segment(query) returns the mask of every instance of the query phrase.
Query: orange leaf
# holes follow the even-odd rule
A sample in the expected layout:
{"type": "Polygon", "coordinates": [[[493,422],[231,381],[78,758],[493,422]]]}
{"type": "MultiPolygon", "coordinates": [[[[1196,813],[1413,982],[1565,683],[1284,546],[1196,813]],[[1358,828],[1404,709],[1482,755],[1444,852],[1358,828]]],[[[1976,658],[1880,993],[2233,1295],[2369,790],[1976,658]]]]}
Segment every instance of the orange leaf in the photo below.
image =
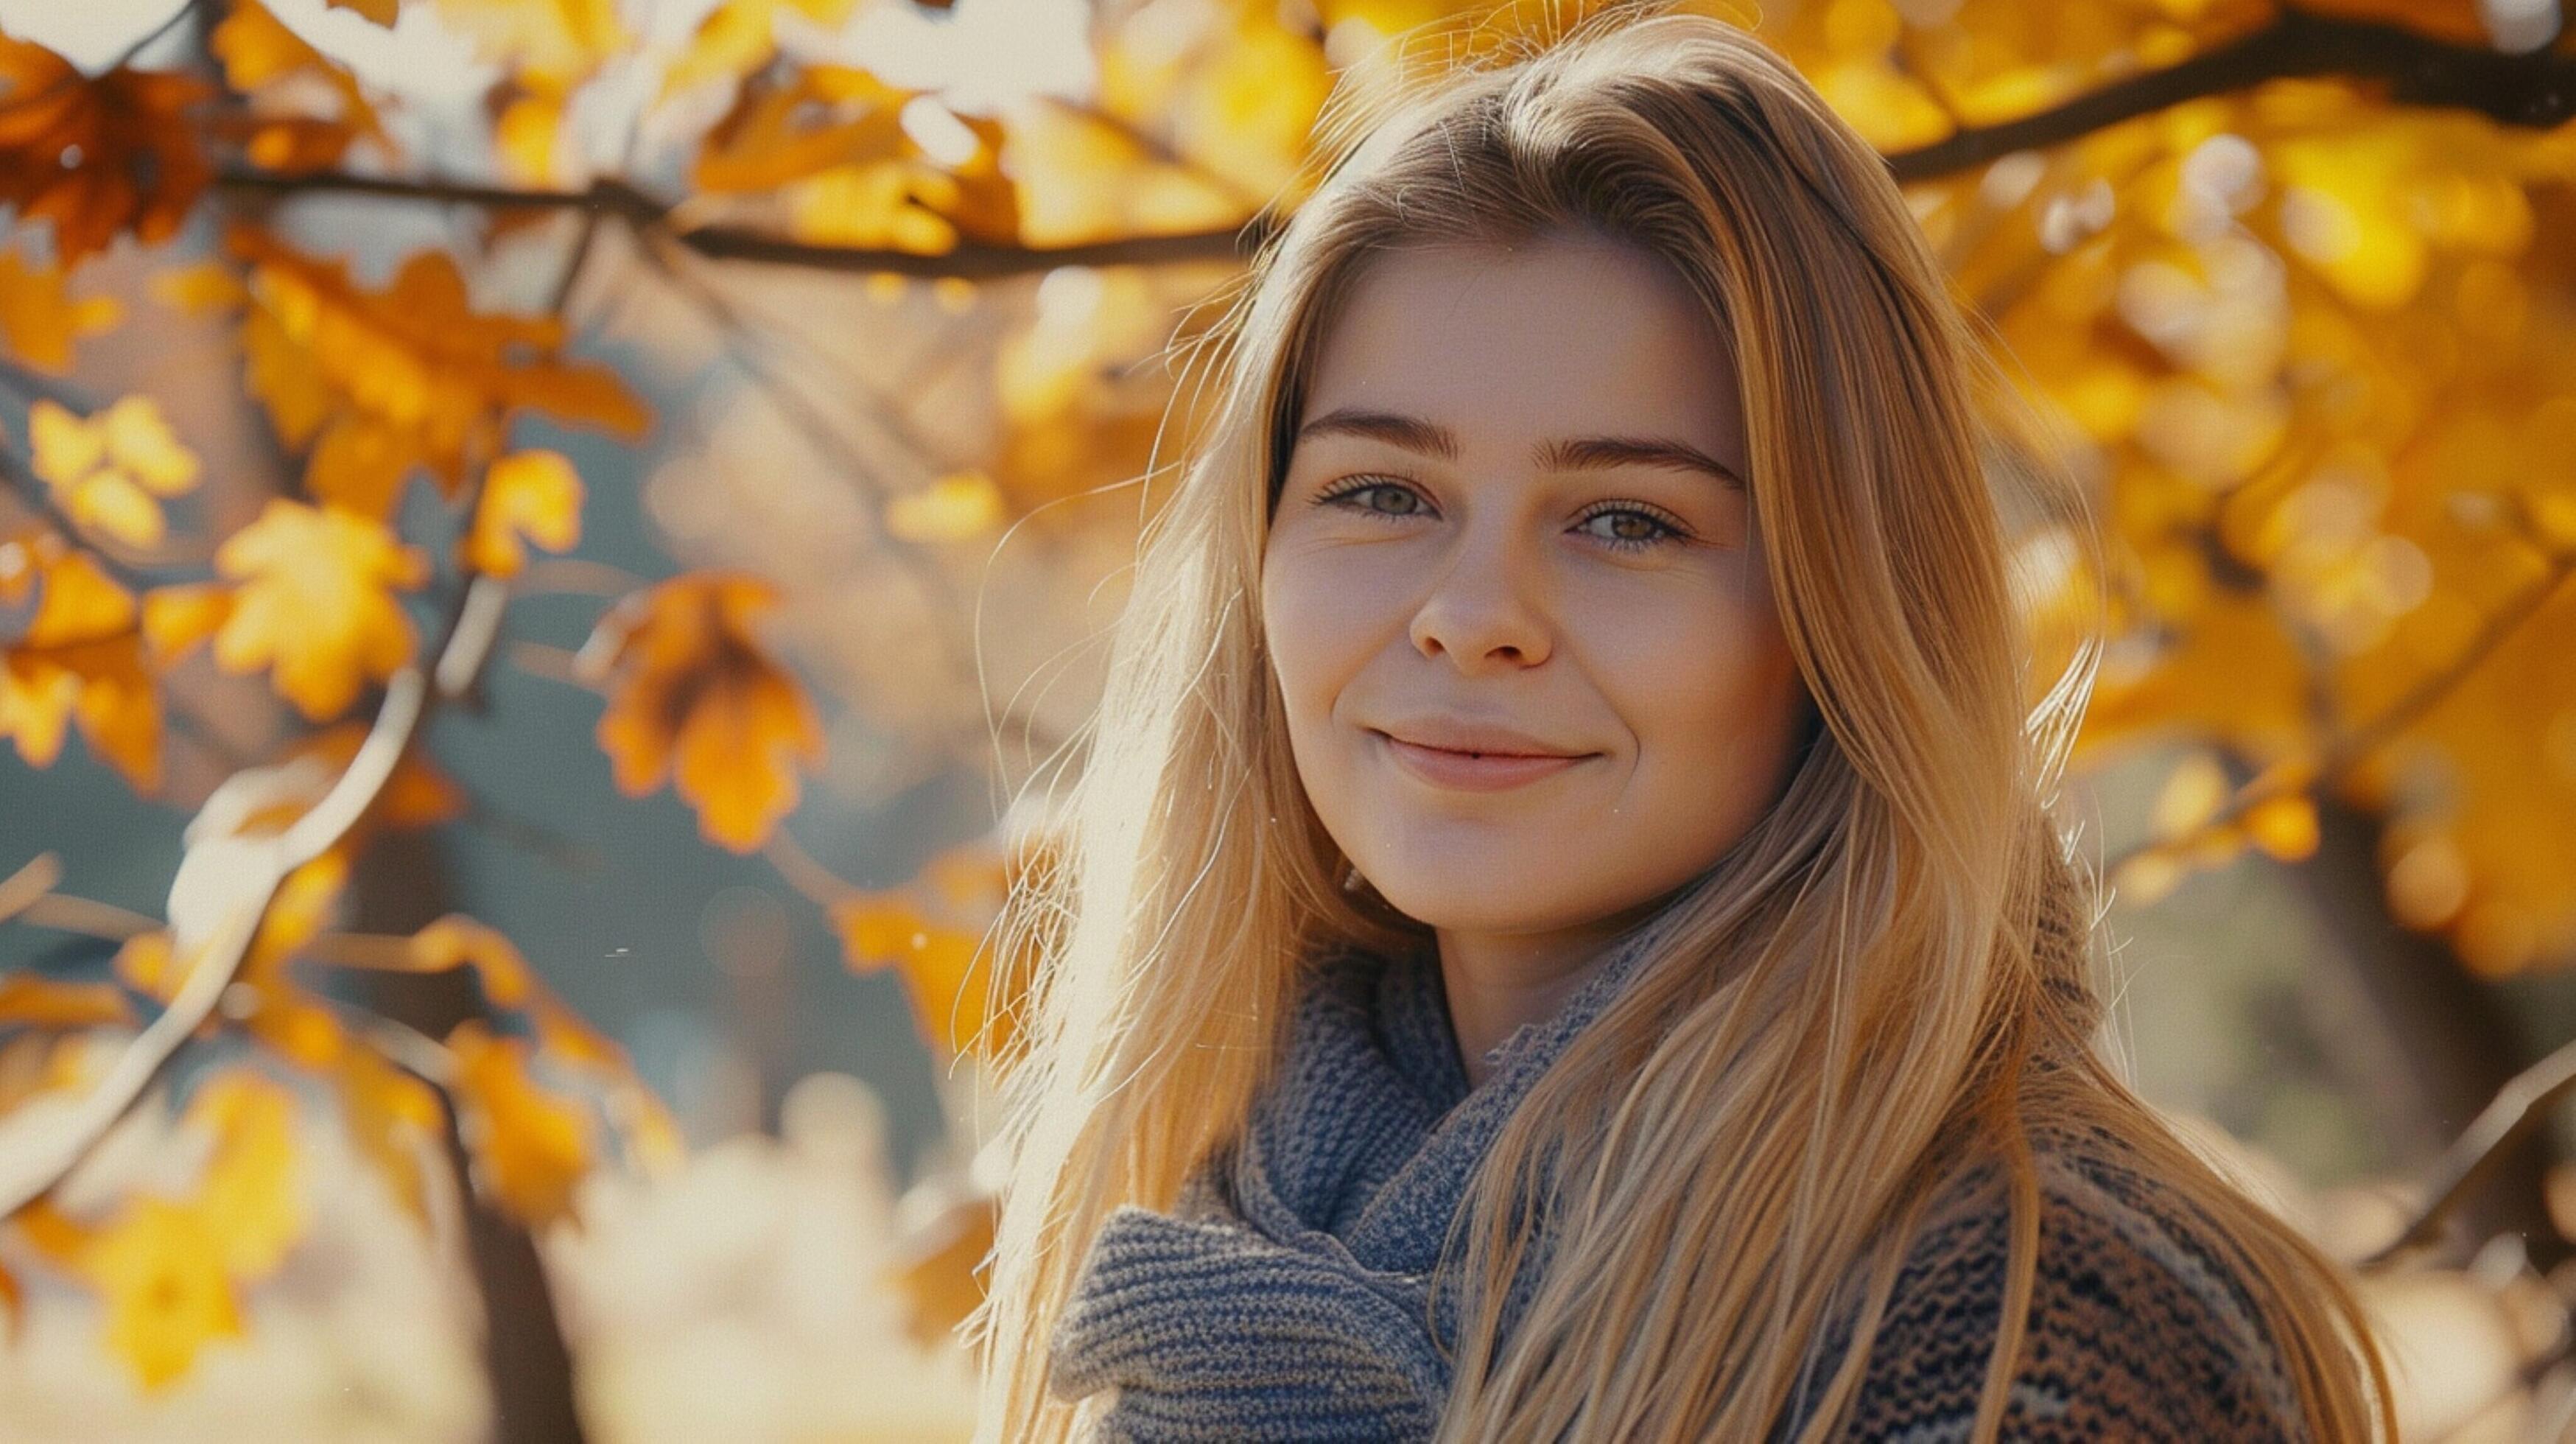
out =
{"type": "Polygon", "coordinates": [[[427,559],[415,548],[400,544],[382,523],[333,507],[315,508],[284,499],[270,499],[260,516],[225,540],[214,558],[218,573],[239,583],[231,612],[215,635],[215,659],[224,670],[240,674],[273,666],[275,690],[316,720],[342,712],[355,700],[362,680],[385,680],[411,659],[416,643],[415,628],[390,591],[418,586],[428,578],[427,559]]]}
{"type": "Polygon", "coordinates": [[[864,69],[809,64],[783,84],[757,77],[744,83],[731,110],[711,128],[691,174],[700,189],[715,192],[783,192],[797,236],[830,244],[895,247],[928,254],[953,249],[961,233],[992,242],[1018,238],[1019,202],[1017,185],[1000,167],[1003,126],[992,118],[959,116],[925,94],[886,83],[864,69]]]}
{"type": "Polygon", "coordinates": [[[699,811],[702,835],[740,853],[756,847],[795,803],[799,789],[797,761],[819,761],[823,739],[818,720],[799,684],[754,639],[750,622],[776,600],[766,584],[737,574],[687,574],[626,598],[604,618],[580,654],[582,673],[609,696],[595,735],[612,761],[614,781],[628,796],[643,796],[669,777],[679,795],[699,811]]]}
{"type": "Polygon", "coordinates": [[[0,333],[23,361],[41,370],[58,374],[71,365],[74,341],[83,336],[110,328],[120,319],[121,307],[112,296],[75,299],[68,295],[64,270],[58,267],[40,268],[29,266],[13,251],[0,251],[0,333]]]}
{"type": "Polygon", "coordinates": [[[306,463],[306,486],[314,498],[364,516],[386,521],[392,518],[400,499],[403,485],[412,466],[421,459],[416,439],[364,412],[343,412],[323,429],[306,463]]]}
{"type": "Polygon", "coordinates": [[[990,1250],[995,1237],[996,1207],[990,1199],[970,1196],[954,1201],[912,1246],[908,1257],[894,1269],[893,1281],[911,1306],[906,1330],[923,1348],[936,1348],[981,1303],[985,1287],[977,1271],[990,1250]]]}
{"type": "Polygon", "coordinates": [[[684,53],[664,74],[663,96],[716,80],[737,81],[764,66],[777,52],[774,29],[778,11],[792,6],[826,29],[836,29],[845,22],[856,0],[724,0],[700,24],[684,53]]]}
{"type": "Polygon", "coordinates": [[[526,960],[505,935],[472,918],[453,913],[426,926],[411,939],[411,966],[421,971],[438,971],[466,965],[475,968],[484,997],[496,1008],[527,1015],[543,1047],[566,1060],[618,1070],[625,1068],[623,1052],[545,989],[526,960]]]}
{"type": "Polygon", "coordinates": [[[457,1067],[452,1087],[460,1109],[461,1132],[473,1157],[478,1181],[511,1213],[533,1227],[553,1222],[568,1213],[572,1192],[591,1163],[592,1125],[585,1111],[537,1084],[527,1072],[532,1050],[523,1039],[495,1037],[480,1021],[460,1023],[447,1039],[457,1067]]]}
{"type": "Polygon", "coordinates": [[[119,977],[136,990],[166,1003],[175,997],[188,969],[175,955],[171,935],[163,929],[138,934],[121,944],[113,960],[113,966],[119,977]]]}
{"type": "Polygon", "coordinates": [[[513,177],[528,185],[549,186],[561,180],[557,158],[561,152],[561,136],[568,98],[558,90],[518,92],[499,104],[493,123],[495,154],[513,177]]]}
{"type": "Polygon", "coordinates": [[[158,786],[160,711],[152,678],[145,666],[134,598],[85,554],[47,533],[32,541],[0,544],[0,576],[42,574],[43,590],[36,612],[19,642],[0,653],[0,736],[13,737],[22,757],[32,766],[48,766],[58,754],[67,725],[76,718],[93,752],[118,767],[138,789],[158,786]]]}
{"type": "Polygon", "coordinates": [[[44,580],[40,604],[21,640],[26,647],[58,648],[101,639],[134,630],[138,613],[132,594],[110,576],[88,553],[63,543],[59,538],[44,536],[30,547],[44,580]]]}
{"type": "Polygon", "coordinates": [[[539,449],[513,453],[494,462],[487,472],[473,523],[463,545],[465,564],[498,578],[516,577],[524,567],[527,555],[521,538],[554,553],[568,550],[579,542],[583,485],[571,462],[555,451],[539,449]]]}
{"type": "Polygon", "coordinates": [[[43,46],[0,35],[0,202],[14,206],[18,223],[49,222],[58,261],[66,267],[103,248],[122,230],[148,245],[172,236],[214,174],[187,110],[217,93],[208,82],[184,74],[140,71],[121,66],[92,79],[43,46]]]}
{"type": "Polygon", "coordinates": [[[434,921],[414,936],[410,950],[419,971],[432,972],[468,965],[477,969],[485,996],[497,1007],[516,1009],[524,1006],[536,985],[526,961],[504,935],[469,917],[454,914],[434,921]]]}
{"type": "Polygon", "coordinates": [[[307,485],[316,497],[374,517],[389,513],[406,472],[425,464],[450,496],[461,486],[470,460],[500,451],[511,416],[532,411],[635,438],[648,427],[651,414],[611,368],[562,358],[563,329],[553,318],[475,312],[455,262],[442,251],[409,256],[381,291],[357,285],[341,261],[307,256],[254,226],[233,227],[227,248],[251,267],[242,337],[252,385],[287,445],[316,447],[308,462],[307,485]]]}
{"type": "Polygon", "coordinates": [[[870,972],[892,964],[901,973],[919,1033],[945,1056],[997,1048],[1000,1041],[986,1033],[985,987],[990,975],[976,966],[983,956],[978,933],[928,922],[901,905],[868,895],[832,909],[851,967],[870,972]]]}
{"type": "Polygon", "coordinates": [[[159,301],[194,316],[237,309],[249,303],[249,294],[231,268],[218,260],[207,260],[173,267],[155,274],[149,286],[159,301]]]}

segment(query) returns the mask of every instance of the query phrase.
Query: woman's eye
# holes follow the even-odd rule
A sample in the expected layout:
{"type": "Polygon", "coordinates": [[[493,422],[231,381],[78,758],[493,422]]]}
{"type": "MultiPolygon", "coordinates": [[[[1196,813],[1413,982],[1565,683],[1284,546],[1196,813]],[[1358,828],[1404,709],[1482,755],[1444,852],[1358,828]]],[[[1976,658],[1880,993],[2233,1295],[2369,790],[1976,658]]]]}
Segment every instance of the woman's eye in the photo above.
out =
{"type": "MultiPolygon", "coordinates": [[[[1604,518],[1630,518],[1635,522],[1626,531],[1593,529],[1587,535],[1615,549],[1633,551],[1690,539],[1686,529],[1656,513],[1631,505],[1606,505],[1585,515],[1576,525],[1586,529],[1604,518]]],[[[1395,519],[1421,515],[1422,498],[1415,490],[1399,482],[1383,478],[1366,480],[1317,497],[1317,504],[1339,506],[1381,518],[1395,519]],[[1409,507],[1398,511],[1361,499],[1375,492],[1408,499],[1409,507]]]]}
{"type": "Polygon", "coordinates": [[[1417,503],[1421,500],[1416,493],[1396,483],[1381,479],[1368,481],[1327,494],[1319,499],[1320,503],[1343,505],[1351,509],[1383,516],[1405,516],[1419,514],[1412,511],[1388,511],[1363,501],[1352,501],[1353,498],[1376,492],[1383,492],[1408,497],[1417,503]]]}
{"type": "Polygon", "coordinates": [[[1580,524],[1587,527],[1605,518],[1633,518],[1651,530],[1628,534],[1593,532],[1595,537],[1619,549],[1639,549],[1656,545],[1666,541],[1686,539],[1686,533],[1657,515],[1634,507],[1614,506],[1594,511],[1586,516],[1580,524]]]}

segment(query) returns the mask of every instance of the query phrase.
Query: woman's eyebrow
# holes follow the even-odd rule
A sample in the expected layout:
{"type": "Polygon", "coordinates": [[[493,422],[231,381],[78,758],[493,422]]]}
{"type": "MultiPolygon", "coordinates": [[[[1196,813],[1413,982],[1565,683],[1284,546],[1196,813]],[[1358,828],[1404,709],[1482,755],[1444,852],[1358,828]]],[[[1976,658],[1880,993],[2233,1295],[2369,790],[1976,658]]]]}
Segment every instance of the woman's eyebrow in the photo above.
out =
{"type": "MultiPolygon", "coordinates": [[[[1745,484],[1738,472],[1691,444],[1670,438],[1597,436],[1551,440],[1537,447],[1533,458],[1541,468],[1553,471],[1580,471],[1628,465],[1658,466],[1704,473],[1727,485],[1742,488],[1745,484]]],[[[1452,462],[1460,452],[1456,434],[1446,427],[1416,417],[1355,407],[1341,407],[1307,421],[1296,434],[1299,442],[1323,435],[1345,435],[1372,439],[1452,462]]]]}

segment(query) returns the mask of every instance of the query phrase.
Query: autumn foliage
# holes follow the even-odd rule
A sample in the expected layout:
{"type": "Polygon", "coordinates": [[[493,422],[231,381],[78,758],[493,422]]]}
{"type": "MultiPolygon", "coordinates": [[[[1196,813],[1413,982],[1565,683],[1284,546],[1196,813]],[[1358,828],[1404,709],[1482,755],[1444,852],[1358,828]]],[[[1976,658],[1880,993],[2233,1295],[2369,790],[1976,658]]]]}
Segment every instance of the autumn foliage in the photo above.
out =
{"type": "MultiPolygon", "coordinates": [[[[983,933],[1013,875],[997,836],[888,889],[840,880],[780,832],[825,757],[828,716],[778,637],[826,589],[862,593],[849,649],[911,670],[840,690],[980,765],[987,733],[934,705],[975,682],[962,634],[973,569],[1008,529],[1145,471],[1174,390],[1155,360],[1239,270],[1274,198],[1292,207],[1324,96],[1408,26],[1467,18],[1454,53],[1484,57],[1596,7],[1409,0],[1158,0],[1090,12],[1091,88],[976,104],[878,72],[848,35],[915,0],[721,0],[675,31],[607,0],[191,0],[119,58],[85,69],[33,40],[0,36],[0,538],[0,732],[27,767],[58,766],[72,738],[138,790],[194,811],[167,917],[101,922],[36,865],[0,885],[0,919],[107,933],[108,968],[0,977],[0,1154],[15,1252],[100,1292],[109,1346],[151,1388],[176,1382],[296,1241],[294,1118],[333,1118],[422,1217],[452,1132],[476,1195],[535,1229],[570,1219],[579,1180],[604,1164],[667,1165],[678,1136],[615,1045],[553,996],[506,936],[461,915],[399,937],[345,932],[347,890],[381,838],[466,816],[474,784],[438,771],[419,742],[442,708],[477,705],[488,669],[513,662],[600,694],[595,741],[620,792],[674,794],[716,847],[766,855],[827,917],[854,968],[898,972],[934,1056],[991,1063],[1021,1041],[1007,1004],[1031,960],[986,956],[983,933]],[[978,417],[931,444],[899,405],[871,413],[907,459],[869,476],[864,548],[828,586],[742,566],[609,580],[587,646],[553,656],[500,645],[501,616],[577,554],[597,482],[530,425],[635,447],[664,441],[649,390],[585,339],[568,302],[609,244],[719,334],[759,328],[708,276],[730,266],[809,270],[889,303],[920,290],[946,315],[991,314],[978,417]],[[215,477],[159,397],[84,388],[80,347],[157,312],[226,326],[278,473],[215,477]],[[495,68],[483,150],[426,158],[404,139],[404,95],[361,77],[330,32],[434,25],[495,68]],[[73,1123],[83,1099],[165,1111],[208,1150],[190,1188],[68,1208],[55,1185],[104,1125],[73,1123]],[[170,788],[173,709],[208,678],[273,694],[294,735],[194,794],[170,788]],[[376,269],[299,229],[281,201],[311,194],[441,209],[466,223],[376,269]],[[312,981],[345,970],[459,980],[474,1008],[432,1037],[366,1015],[312,981]],[[544,300],[513,305],[483,283],[502,242],[556,246],[544,300]],[[148,296],[93,288],[102,257],[149,265],[148,296]],[[594,134],[614,107],[631,144],[612,164],[594,134]]],[[[2576,257],[2576,38],[2502,34],[2469,2],[1836,3],[1784,6],[1760,28],[1890,160],[1967,305],[2011,353],[2084,462],[2111,570],[2087,574],[2063,534],[2034,529],[2013,562],[2020,598],[2049,637],[2107,591],[2111,639],[2082,756],[2182,739],[2149,845],[2113,862],[2123,896],[2144,901],[2250,849],[2294,866],[2318,850],[2321,803],[2381,819],[2386,908],[2487,976],[2576,960],[2576,257]]],[[[937,1229],[910,1284],[927,1338],[973,1302],[974,1206],[937,1229]]],[[[836,468],[831,419],[748,346],[742,364],[836,468]]]]}

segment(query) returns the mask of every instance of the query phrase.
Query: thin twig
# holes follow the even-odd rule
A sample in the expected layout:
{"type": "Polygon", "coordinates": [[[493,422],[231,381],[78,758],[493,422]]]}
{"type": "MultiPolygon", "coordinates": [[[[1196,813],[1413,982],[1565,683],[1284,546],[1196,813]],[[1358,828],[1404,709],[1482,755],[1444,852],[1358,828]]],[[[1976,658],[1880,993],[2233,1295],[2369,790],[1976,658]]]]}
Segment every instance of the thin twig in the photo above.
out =
{"type": "Polygon", "coordinates": [[[0,880],[0,923],[22,914],[28,906],[47,895],[59,882],[61,874],[60,860],[55,853],[43,852],[31,859],[5,880],[0,880]]]}
{"type": "Polygon", "coordinates": [[[621,596],[649,585],[646,579],[623,568],[585,558],[567,557],[534,560],[519,574],[515,590],[517,595],[546,594],[569,594],[599,596],[621,596]]]}
{"type": "Polygon", "coordinates": [[[576,873],[595,873],[607,866],[601,852],[577,839],[477,799],[458,820],[466,826],[477,828],[499,841],[520,848],[555,865],[576,873]]]}
{"type": "Polygon", "coordinates": [[[2511,1078],[2446,1151],[2434,1174],[2438,1181],[2427,1202],[2393,1240],[2358,1263],[2363,1268],[2382,1267],[2400,1253],[2429,1240],[2442,1223],[2488,1177],[2506,1149],[2546,1116],[2548,1108],[2576,1088],[2576,1042],[2564,1044],[2511,1078]]]}
{"type": "Polygon", "coordinates": [[[157,929],[164,925],[158,919],[98,900],[50,892],[27,901],[11,919],[22,924],[119,942],[157,929]]]}
{"type": "Polygon", "coordinates": [[[764,855],[783,879],[796,891],[827,912],[864,891],[859,886],[840,877],[814,858],[786,828],[780,827],[773,832],[763,849],[764,855]]]}
{"type": "Polygon", "coordinates": [[[510,664],[531,675],[589,690],[596,690],[578,665],[578,654],[571,649],[530,640],[520,639],[511,641],[507,650],[510,664]]]}

